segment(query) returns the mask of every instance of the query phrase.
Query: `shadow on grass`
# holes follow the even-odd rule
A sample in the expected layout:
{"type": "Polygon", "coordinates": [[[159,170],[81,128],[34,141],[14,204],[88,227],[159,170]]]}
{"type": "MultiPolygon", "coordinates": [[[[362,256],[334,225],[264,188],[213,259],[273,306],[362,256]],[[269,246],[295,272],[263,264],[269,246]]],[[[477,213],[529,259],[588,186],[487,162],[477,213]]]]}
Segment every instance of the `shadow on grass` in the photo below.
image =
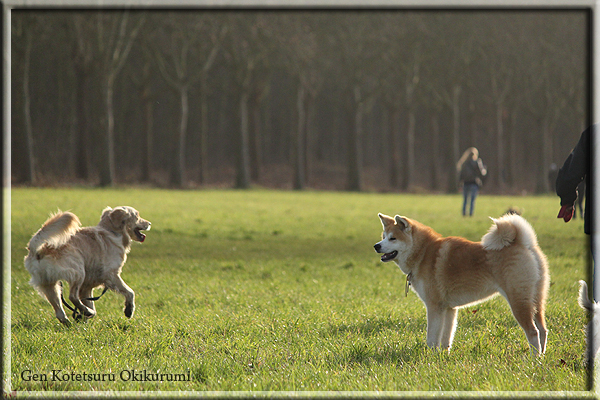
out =
{"type": "Polygon", "coordinates": [[[323,333],[324,336],[334,336],[341,335],[346,336],[349,334],[356,334],[366,338],[374,336],[388,330],[395,332],[401,331],[422,332],[426,332],[426,320],[422,318],[413,319],[413,318],[399,320],[383,317],[376,317],[374,318],[369,318],[362,322],[348,324],[344,323],[340,324],[331,324],[323,333]]]}
{"type": "Polygon", "coordinates": [[[426,323],[424,318],[393,319],[384,317],[378,318],[368,318],[364,321],[348,324],[331,324],[321,334],[327,337],[343,337],[348,339],[349,343],[339,347],[338,351],[334,351],[328,358],[330,363],[338,365],[360,364],[367,365],[374,363],[382,365],[391,364],[398,367],[408,363],[412,363],[423,358],[423,353],[427,348],[425,343],[426,323]],[[406,338],[404,342],[400,341],[392,342],[380,339],[390,336],[406,338]]]}
{"type": "Polygon", "coordinates": [[[432,350],[426,347],[425,341],[412,340],[404,343],[382,344],[354,343],[347,346],[343,347],[339,353],[333,352],[329,357],[328,362],[334,365],[351,365],[358,364],[367,366],[371,364],[386,365],[392,365],[396,367],[401,367],[405,365],[413,365],[422,361],[426,355],[425,352],[432,350]]]}

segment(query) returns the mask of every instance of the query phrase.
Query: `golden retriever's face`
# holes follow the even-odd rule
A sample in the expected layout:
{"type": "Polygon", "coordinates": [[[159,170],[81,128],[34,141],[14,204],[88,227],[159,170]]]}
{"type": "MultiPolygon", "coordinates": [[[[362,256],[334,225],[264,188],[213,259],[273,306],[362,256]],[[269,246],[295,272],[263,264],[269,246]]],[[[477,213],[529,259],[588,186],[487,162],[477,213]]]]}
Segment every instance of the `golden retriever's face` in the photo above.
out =
{"type": "Polygon", "coordinates": [[[102,214],[101,221],[102,222],[112,227],[114,231],[120,231],[127,234],[132,239],[139,242],[143,242],[145,239],[145,235],[140,231],[148,231],[152,227],[150,222],[141,218],[138,211],[131,207],[125,206],[121,206],[114,209],[107,207],[102,214]]]}

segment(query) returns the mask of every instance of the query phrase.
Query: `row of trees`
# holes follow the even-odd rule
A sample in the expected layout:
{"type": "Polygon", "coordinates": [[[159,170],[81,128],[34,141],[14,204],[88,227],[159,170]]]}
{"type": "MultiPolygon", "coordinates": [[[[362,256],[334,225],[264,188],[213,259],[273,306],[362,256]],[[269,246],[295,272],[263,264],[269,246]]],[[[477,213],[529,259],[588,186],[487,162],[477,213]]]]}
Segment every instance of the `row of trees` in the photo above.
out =
{"type": "Polygon", "coordinates": [[[563,161],[589,120],[589,12],[585,10],[540,11],[290,10],[199,10],[163,11],[109,10],[46,11],[12,10],[12,174],[14,183],[85,182],[102,185],[148,181],[178,187],[215,184],[246,188],[255,183],[303,189],[307,186],[361,190],[366,189],[448,191],[457,188],[455,164],[465,147],[477,146],[491,173],[487,185],[502,191],[548,191],[548,166],[563,161]]]}

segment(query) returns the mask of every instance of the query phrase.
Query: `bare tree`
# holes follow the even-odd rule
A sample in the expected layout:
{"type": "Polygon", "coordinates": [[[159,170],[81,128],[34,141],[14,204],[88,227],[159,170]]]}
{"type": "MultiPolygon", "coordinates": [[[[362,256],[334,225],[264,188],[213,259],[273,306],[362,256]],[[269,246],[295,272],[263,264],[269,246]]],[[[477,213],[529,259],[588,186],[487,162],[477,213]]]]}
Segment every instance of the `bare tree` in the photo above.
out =
{"type": "Polygon", "coordinates": [[[74,144],[72,154],[76,158],[73,163],[75,168],[75,177],[86,180],[90,178],[92,166],[92,139],[90,113],[92,98],[89,94],[92,77],[98,61],[101,40],[103,40],[100,36],[101,32],[98,28],[101,24],[96,22],[99,17],[89,13],[74,13],[71,19],[73,38],[73,64],[75,76],[75,120],[76,126],[73,140],[74,144]]]}
{"type": "Polygon", "coordinates": [[[236,155],[236,187],[244,189],[250,187],[251,177],[251,119],[250,114],[252,107],[250,103],[252,99],[253,89],[268,68],[268,61],[271,50],[270,45],[270,27],[267,16],[262,13],[236,13],[228,13],[226,18],[228,30],[224,40],[224,47],[226,54],[226,59],[233,69],[233,77],[237,87],[239,102],[239,118],[240,126],[236,142],[237,146],[236,155]]]}
{"type": "MultiPolygon", "coordinates": [[[[126,70],[128,77],[134,85],[137,90],[141,104],[143,109],[141,118],[142,120],[142,130],[141,134],[142,140],[141,170],[140,179],[143,182],[150,182],[152,170],[152,156],[154,145],[154,103],[156,99],[152,83],[154,76],[153,63],[154,57],[151,48],[151,38],[142,31],[140,34],[141,43],[140,47],[141,57],[141,68],[131,69],[126,70]]],[[[146,22],[145,26],[150,25],[146,22]]]]}
{"type": "Polygon", "coordinates": [[[122,69],[131,49],[132,44],[145,20],[145,14],[138,17],[132,28],[128,28],[130,15],[130,11],[125,11],[119,14],[119,18],[112,14],[109,40],[106,44],[104,68],[105,83],[106,129],[106,159],[101,172],[101,186],[113,185],[115,181],[116,170],[115,161],[114,118],[114,87],[116,78],[122,69]]]}
{"type": "Polygon", "coordinates": [[[27,148],[28,170],[29,174],[28,179],[31,184],[36,184],[36,159],[34,149],[33,129],[31,115],[31,95],[29,85],[30,75],[31,55],[33,40],[33,32],[28,29],[24,29],[25,41],[25,52],[23,70],[23,86],[24,100],[25,98],[23,109],[24,113],[26,138],[27,138],[27,148]]]}
{"type": "Polygon", "coordinates": [[[145,19],[145,14],[136,13],[137,17],[131,28],[128,26],[130,21],[130,11],[112,11],[110,12],[84,13],[73,13],[73,25],[75,37],[74,62],[77,79],[77,92],[76,96],[78,128],[75,132],[80,136],[76,146],[81,152],[77,162],[77,171],[84,178],[89,176],[90,156],[91,141],[89,124],[86,106],[87,100],[86,92],[90,79],[90,74],[93,67],[98,64],[102,75],[106,133],[101,148],[104,156],[100,171],[100,186],[114,185],[115,181],[114,106],[114,92],[115,80],[125,64],[133,43],[145,19]]]}
{"type": "Polygon", "coordinates": [[[424,60],[422,38],[430,34],[425,28],[422,14],[417,13],[408,15],[388,14],[380,17],[380,28],[383,32],[381,50],[384,68],[379,68],[381,92],[389,114],[388,126],[390,145],[390,181],[393,186],[404,190],[412,188],[415,184],[416,160],[415,150],[416,142],[416,111],[422,102],[418,92],[421,85],[422,64],[424,60]],[[395,126],[402,110],[406,115],[406,125],[399,127],[395,126]],[[405,142],[403,146],[398,146],[400,135],[404,136],[405,142]],[[398,48],[398,51],[389,51],[390,48],[398,48]]]}
{"type": "MultiPolygon", "coordinates": [[[[446,166],[448,171],[454,171],[454,166],[461,153],[461,98],[469,81],[467,74],[474,59],[473,47],[476,38],[469,29],[471,25],[462,23],[454,31],[453,40],[450,46],[445,42],[447,29],[452,26],[456,26],[457,22],[454,18],[465,18],[460,14],[441,14],[433,17],[427,26],[428,38],[425,42],[428,46],[425,51],[429,59],[424,61],[428,68],[428,75],[434,79],[422,79],[433,100],[445,105],[451,112],[452,117],[451,122],[452,129],[450,142],[451,156],[446,166]],[[436,59],[433,63],[431,58],[436,59]]],[[[455,192],[458,186],[457,173],[450,172],[448,176],[448,192],[455,192]]]]}
{"type": "Polygon", "coordinates": [[[506,158],[506,136],[505,121],[507,113],[509,96],[512,87],[514,71],[512,67],[517,63],[514,57],[514,46],[515,40],[513,35],[517,34],[514,29],[514,19],[510,15],[500,14],[498,16],[500,23],[487,28],[492,32],[487,35],[480,35],[477,51],[479,55],[478,62],[482,65],[481,70],[485,71],[484,75],[489,81],[488,90],[484,90],[483,98],[492,105],[495,124],[494,128],[495,134],[495,164],[494,173],[497,189],[505,190],[508,173],[506,158]]]}
{"type": "MultiPolygon", "coordinates": [[[[524,89],[520,96],[525,109],[536,120],[536,135],[541,138],[540,149],[531,156],[538,157],[535,191],[539,193],[548,192],[550,188],[547,177],[548,168],[553,161],[557,136],[554,132],[569,106],[576,99],[575,92],[579,76],[584,76],[584,67],[571,64],[573,51],[580,51],[560,43],[569,35],[575,24],[570,19],[558,18],[551,14],[542,19],[529,15],[521,16],[523,22],[540,33],[540,39],[535,43],[526,42],[521,35],[517,35],[521,40],[520,44],[528,54],[530,62],[526,64],[521,60],[521,67],[524,77],[524,89]],[[558,66],[556,60],[570,60],[558,66]],[[562,26],[559,31],[555,26],[562,26]]],[[[518,27],[524,30],[523,23],[518,27]]]]}
{"type": "Polygon", "coordinates": [[[201,91],[202,95],[201,108],[202,118],[200,162],[201,167],[200,182],[204,181],[207,154],[206,143],[207,128],[206,81],[207,74],[214,63],[219,47],[218,32],[211,20],[211,16],[177,12],[169,12],[168,16],[160,15],[162,23],[161,29],[157,30],[155,53],[158,66],[162,76],[179,97],[180,107],[179,127],[177,137],[176,156],[170,182],[177,186],[185,186],[187,181],[185,154],[189,115],[189,93],[193,85],[202,81],[201,91]],[[159,37],[169,38],[168,43],[160,42],[159,37]]]}
{"type": "Polygon", "coordinates": [[[320,50],[318,26],[321,21],[312,14],[295,12],[290,14],[286,13],[278,18],[274,22],[276,33],[273,37],[277,47],[276,52],[279,62],[293,76],[296,85],[294,105],[295,109],[296,123],[290,143],[291,162],[293,170],[293,189],[300,190],[305,188],[308,182],[310,174],[311,121],[313,116],[316,95],[322,82],[322,77],[320,73],[323,67],[321,60],[324,56],[320,50]]]}
{"type": "Polygon", "coordinates": [[[236,187],[247,187],[260,178],[265,165],[292,171],[288,184],[299,189],[310,185],[361,190],[366,186],[404,190],[430,180],[432,190],[457,190],[453,166],[463,149],[474,144],[489,164],[492,186],[499,191],[546,190],[548,163],[559,162],[588,122],[586,20],[585,12],[429,12],[410,10],[380,10],[305,12],[294,10],[149,12],[145,23],[143,13],[101,10],[43,13],[44,23],[25,31],[17,14],[41,15],[34,10],[17,10],[12,20],[13,36],[13,146],[20,157],[13,159],[14,180],[96,178],[99,172],[102,184],[139,175],[148,180],[151,162],[171,167],[173,182],[190,182],[185,176],[193,164],[200,173],[200,183],[204,183],[208,158],[219,161],[213,180],[224,184],[233,165],[236,187]],[[224,26],[223,49],[210,56],[224,26]],[[332,174],[313,175],[315,164],[332,174]],[[175,102],[163,101],[173,89],[175,102]],[[64,164],[41,154],[48,151],[64,164]],[[43,102],[52,95],[57,101],[43,102]]]}
{"type": "Polygon", "coordinates": [[[344,103],[348,129],[347,182],[347,189],[353,191],[360,191],[363,187],[363,128],[364,114],[368,108],[367,104],[373,101],[377,88],[377,50],[380,39],[377,33],[377,20],[355,12],[346,12],[336,15],[332,25],[327,49],[341,70],[335,77],[344,92],[344,103]]]}
{"type": "Polygon", "coordinates": [[[31,60],[34,40],[41,35],[42,29],[41,25],[35,16],[23,14],[17,14],[14,18],[12,29],[13,40],[17,39],[20,40],[20,46],[14,46],[20,50],[22,58],[22,66],[18,70],[22,70],[22,83],[21,87],[23,99],[22,108],[26,148],[26,168],[25,181],[33,185],[37,183],[38,174],[37,173],[38,168],[36,154],[36,142],[34,138],[34,131],[32,119],[31,104],[32,91],[30,87],[31,71],[31,60]]]}

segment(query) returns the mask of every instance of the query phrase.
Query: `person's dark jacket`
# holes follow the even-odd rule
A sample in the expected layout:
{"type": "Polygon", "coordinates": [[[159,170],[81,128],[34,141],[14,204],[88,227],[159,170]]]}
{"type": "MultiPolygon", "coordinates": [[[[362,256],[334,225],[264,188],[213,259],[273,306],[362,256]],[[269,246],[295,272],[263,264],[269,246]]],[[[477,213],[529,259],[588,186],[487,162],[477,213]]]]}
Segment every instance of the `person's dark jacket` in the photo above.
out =
{"type": "Polygon", "coordinates": [[[591,216],[593,203],[591,185],[591,162],[590,153],[592,137],[596,124],[587,129],[582,133],[578,143],[567,158],[559,171],[556,181],[556,192],[561,200],[561,206],[566,205],[574,205],[578,195],[577,191],[577,187],[581,181],[585,179],[586,186],[585,192],[584,229],[585,234],[591,234],[591,216]]]}
{"type": "Polygon", "coordinates": [[[471,158],[467,159],[462,166],[459,179],[465,184],[476,184],[480,187],[483,185],[482,180],[485,175],[483,171],[485,171],[485,168],[482,163],[481,159],[474,160],[471,158]]]}

